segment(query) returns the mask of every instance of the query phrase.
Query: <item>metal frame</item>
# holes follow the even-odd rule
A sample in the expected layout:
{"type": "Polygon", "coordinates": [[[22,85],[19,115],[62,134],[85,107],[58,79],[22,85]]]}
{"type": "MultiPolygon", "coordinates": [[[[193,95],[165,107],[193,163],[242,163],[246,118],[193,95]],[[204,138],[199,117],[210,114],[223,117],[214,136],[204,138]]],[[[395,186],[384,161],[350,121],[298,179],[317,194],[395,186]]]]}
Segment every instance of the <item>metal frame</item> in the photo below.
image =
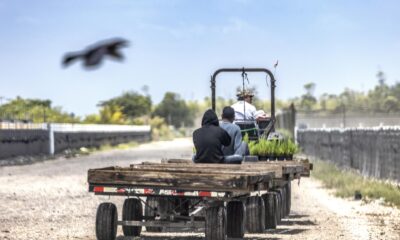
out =
{"type": "Polygon", "coordinates": [[[178,228],[188,228],[197,230],[206,228],[205,227],[205,221],[183,221],[177,222],[165,221],[161,221],[154,220],[150,221],[118,221],[118,225],[127,226],[138,226],[155,227],[159,227],[178,228]]]}
{"type": "Polygon", "coordinates": [[[216,70],[212,76],[211,77],[211,85],[212,97],[211,95],[212,107],[213,111],[217,110],[216,109],[215,102],[216,77],[221,73],[226,72],[263,72],[267,74],[270,77],[271,81],[271,119],[274,123],[275,121],[275,87],[276,87],[275,83],[276,81],[272,72],[269,70],[265,68],[246,68],[242,67],[244,68],[223,68],[216,70]]]}

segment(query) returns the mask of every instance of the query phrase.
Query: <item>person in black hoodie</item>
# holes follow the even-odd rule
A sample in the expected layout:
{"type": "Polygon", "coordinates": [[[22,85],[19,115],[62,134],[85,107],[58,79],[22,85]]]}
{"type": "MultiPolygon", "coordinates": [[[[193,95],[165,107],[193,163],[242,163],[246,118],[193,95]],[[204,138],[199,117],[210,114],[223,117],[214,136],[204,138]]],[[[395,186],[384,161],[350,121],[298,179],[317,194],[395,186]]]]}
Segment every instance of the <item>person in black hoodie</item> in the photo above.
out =
{"type": "Polygon", "coordinates": [[[202,127],[194,131],[193,136],[193,140],[196,151],[193,161],[196,163],[224,163],[224,155],[222,151],[222,146],[230,146],[231,138],[227,132],[223,129],[219,127],[219,122],[217,116],[213,110],[209,109],[204,114],[202,120],[202,127]]]}

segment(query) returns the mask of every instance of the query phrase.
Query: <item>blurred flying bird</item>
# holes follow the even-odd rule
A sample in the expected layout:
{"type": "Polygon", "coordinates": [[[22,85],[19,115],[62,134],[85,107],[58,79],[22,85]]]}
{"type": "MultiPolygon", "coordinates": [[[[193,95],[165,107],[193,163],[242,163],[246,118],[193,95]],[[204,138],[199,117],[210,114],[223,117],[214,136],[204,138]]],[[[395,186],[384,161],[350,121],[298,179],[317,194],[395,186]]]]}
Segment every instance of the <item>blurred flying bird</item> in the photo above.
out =
{"type": "Polygon", "coordinates": [[[121,61],[124,58],[120,51],[120,48],[128,46],[128,41],[120,38],[115,38],[113,39],[105,40],[94,44],[89,46],[85,49],[81,51],[75,52],[69,52],[64,55],[62,63],[64,67],[68,66],[78,59],[82,59],[83,65],[87,68],[93,68],[98,66],[102,63],[103,59],[107,56],[113,59],[121,61]]]}

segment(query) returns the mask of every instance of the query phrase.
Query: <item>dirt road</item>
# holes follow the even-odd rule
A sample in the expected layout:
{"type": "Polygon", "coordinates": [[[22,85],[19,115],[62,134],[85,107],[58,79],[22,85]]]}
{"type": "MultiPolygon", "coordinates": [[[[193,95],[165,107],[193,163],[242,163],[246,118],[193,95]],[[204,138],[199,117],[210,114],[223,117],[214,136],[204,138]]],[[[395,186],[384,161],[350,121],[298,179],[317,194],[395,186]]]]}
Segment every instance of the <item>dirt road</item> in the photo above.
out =
{"type": "MultiPolygon", "coordinates": [[[[97,205],[103,201],[111,201],[117,204],[118,210],[122,208],[123,199],[116,197],[100,197],[87,193],[86,173],[88,168],[93,168],[113,165],[126,166],[132,163],[142,161],[158,161],[162,158],[188,158],[191,154],[191,141],[186,139],[181,139],[173,141],[145,144],[133,149],[125,150],[115,150],[97,153],[87,156],[69,159],[63,158],[25,166],[0,167],[0,239],[95,239],[94,224],[97,205]]],[[[263,234],[246,234],[245,239],[340,239],[400,239],[400,210],[382,206],[378,202],[367,204],[357,201],[344,200],[335,198],[316,181],[312,179],[302,179],[299,185],[293,181],[292,212],[289,218],[284,220],[277,230],[267,232],[263,234]]],[[[185,239],[192,240],[203,239],[204,235],[200,233],[171,233],[151,234],[143,232],[143,240],[155,240],[170,239],[181,240],[185,239]]],[[[126,239],[119,230],[119,240],[126,239]]]]}

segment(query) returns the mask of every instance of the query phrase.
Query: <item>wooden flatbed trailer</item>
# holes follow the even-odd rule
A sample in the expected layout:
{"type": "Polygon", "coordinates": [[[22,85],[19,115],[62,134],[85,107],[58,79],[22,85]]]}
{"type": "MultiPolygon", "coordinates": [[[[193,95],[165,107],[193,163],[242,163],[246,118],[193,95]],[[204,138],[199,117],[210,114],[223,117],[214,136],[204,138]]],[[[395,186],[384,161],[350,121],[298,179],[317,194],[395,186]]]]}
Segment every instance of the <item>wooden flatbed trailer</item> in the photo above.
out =
{"type": "Polygon", "coordinates": [[[194,164],[187,160],[173,160],[165,160],[160,163],[149,163],[133,164],[128,167],[111,167],[88,170],[89,191],[99,195],[113,195],[126,197],[122,211],[122,219],[118,220],[117,207],[112,203],[108,202],[100,204],[97,210],[96,221],[96,235],[98,240],[115,240],[117,231],[117,225],[122,225],[124,236],[140,236],[143,225],[148,232],[159,232],[173,228],[183,228],[195,230],[205,230],[205,238],[211,240],[223,240],[227,237],[242,238],[246,231],[252,233],[260,233],[268,229],[274,229],[281,220],[289,214],[291,205],[291,180],[299,178],[303,175],[309,175],[312,165],[299,161],[279,161],[248,163],[244,163],[240,165],[218,164],[194,164]]]}

